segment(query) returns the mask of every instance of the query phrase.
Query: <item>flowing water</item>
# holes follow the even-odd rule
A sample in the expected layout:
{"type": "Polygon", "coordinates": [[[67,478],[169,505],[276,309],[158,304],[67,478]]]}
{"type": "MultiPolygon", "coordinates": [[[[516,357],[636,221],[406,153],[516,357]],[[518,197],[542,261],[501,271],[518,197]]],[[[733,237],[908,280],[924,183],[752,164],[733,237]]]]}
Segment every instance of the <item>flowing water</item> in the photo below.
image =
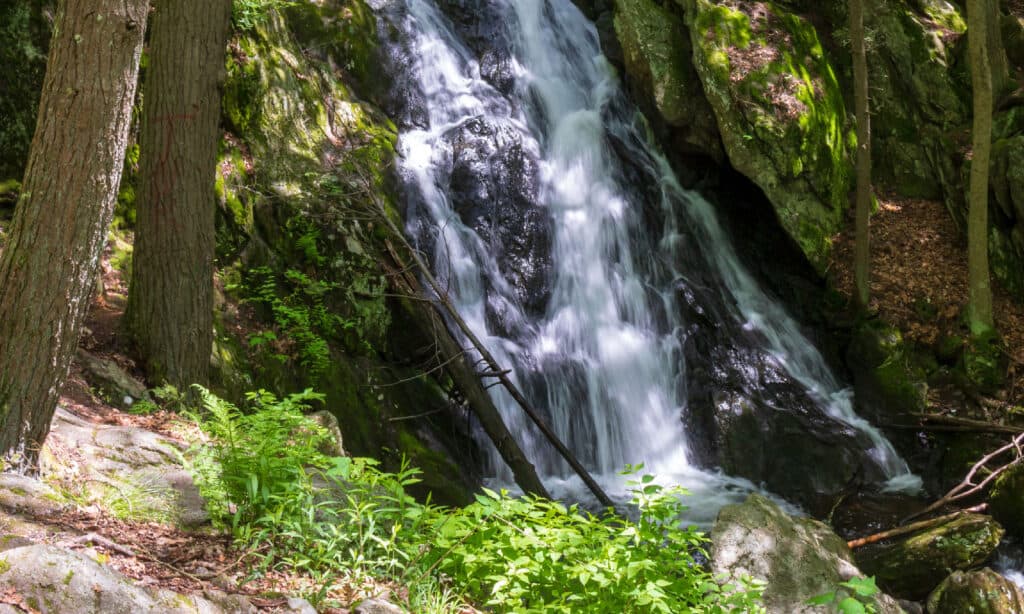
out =
{"type": "MultiPolygon", "coordinates": [[[[714,419],[696,417],[696,398],[718,399],[703,411],[722,411],[728,404],[716,390],[700,398],[708,378],[741,382],[737,387],[773,412],[797,397],[859,446],[891,488],[915,488],[919,483],[883,435],[853,412],[850,393],[842,387],[797,325],[742,267],[710,204],[697,193],[683,189],[649,137],[644,120],[623,96],[614,71],[602,55],[595,29],[569,0],[444,0],[444,11],[432,0],[378,0],[376,8],[393,32],[391,75],[399,85],[391,111],[400,123],[400,169],[406,188],[408,231],[429,258],[460,313],[556,431],[612,495],[623,496],[624,483],[617,473],[628,463],[646,463],[646,469],[697,492],[695,520],[706,520],[723,504],[756,487],[744,480],[697,468],[699,445],[688,436],[686,425],[714,419]]],[[[554,494],[585,499],[584,489],[503,390],[491,388],[498,408],[554,494]]],[[[495,452],[490,468],[499,482],[511,481],[495,452]]]]}

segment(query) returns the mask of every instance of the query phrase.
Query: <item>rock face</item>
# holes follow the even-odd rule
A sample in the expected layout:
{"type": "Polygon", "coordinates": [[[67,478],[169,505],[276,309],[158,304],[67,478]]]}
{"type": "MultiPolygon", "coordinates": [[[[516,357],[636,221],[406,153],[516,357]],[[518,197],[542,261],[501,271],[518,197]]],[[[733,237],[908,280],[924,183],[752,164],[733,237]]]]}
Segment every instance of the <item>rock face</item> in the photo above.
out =
{"type": "Polygon", "coordinates": [[[887,545],[867,546],[857,550],[857,562],[866,573],[876,576],[879,586],[895,595],[911,599],[922,599],[949,574],[955,571],[969,570],[982,564],[992,555],[1004,533],[1003,528],[990,517],[977,514],[963,514],[944,524],[928,529],[887,545]]]}
{"type": "MultiPolygon", "coordinates": [[[[745,575],[767,582],[764,601],[768,611],[774,614],[796,614],[819,611],[818,607],[805,604],[808,599],[836,589],[839,583],[861,575],[845,542],[823,523],[811,519],[790,517],[767,498],[753,493],[744,503],[727,506],[722,509],[711,533],[710,558],[713,572],[737,579],[745,575]]],[[[903,612],[895,601],[881,594],[875,602],[879,613],[903,612]]]]}
{"type": "Polygon", "coordinates": [[[976,571],[968,572],[954,572],[948,577],[932,592],[927,601],[928,614],[1016,614],[1024,611],[1024,592],[1014,583],[988,568],[976,571]]]}
{"type": "Polygon", "coordinates": [[[82,554],[46,545],[33,545],[7,550],[0,554],[0,587],[12,591],[22,599],[24,604],[43,614],[73,612],[84,614],[189,614],[251,613],[257,610],[243,598],[211,594],[212,599],[181,594],[166,590],[155,590],[138,586],[109,567],[103,566],[82,554]]]}
{"type": "Polygon", "coordinates": [[[814,27],[808,21],[776,4],[746,0],[715,2],[708,0],[682,0],[693,51],[693,62],[714,113],[728,157],[733,166],[759,186],[771,201],[779,220],[821,274],[826,268],[830,246],[829,237],[840,228],[852,175],[849,148],[851,132],[840,86],[814,27]]]}
{"type": "Polygon", "coordinates": [[[677,13],[650,0],[616,0],[615,6],[614,28],[622,49],[625,67],[633,86],[640,89],[640,100],[652,100],[657,111],[665,123],[683,133],[676,141],[721,162],[723,153],[714,114],[704,95],[700,79],[693,65],[690,40],[681,18],[677,13]]]}

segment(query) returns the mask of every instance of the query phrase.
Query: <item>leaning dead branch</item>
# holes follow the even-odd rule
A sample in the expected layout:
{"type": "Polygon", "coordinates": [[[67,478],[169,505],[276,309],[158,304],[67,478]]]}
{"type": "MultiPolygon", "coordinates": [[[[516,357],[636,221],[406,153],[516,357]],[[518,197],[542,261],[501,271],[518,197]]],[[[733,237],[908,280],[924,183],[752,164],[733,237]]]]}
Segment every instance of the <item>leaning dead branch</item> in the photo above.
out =
{"type": "Polygon", "coordinates": [[[1021,445],[1024,441],[1024,433],[1019,433],[1008,443],[984,456],[974,464],[962,481],[943,496],[926,508],[905,518],[900,522],[905,523],[911,520],[928,514],[944,506],[970,497],[984,491],[994,480],[1007,471],[1024,461],[1024,450],[1021,445]]]}
{"type": "MultiPolygon", "coordinates": [[[[545,421],[532,407],[515,384],[509,377],[509,371],[502,368],[484,344],[479,339],[460,315],[448,296],[426,264],[390,218],[382,211],[382,216],[391,228],[393,234],[403,243],[405,248],[411,255],[421,274],[433,291],[445,313],[474,347],[482,358],[488,369],[486,376],[496,378],[547,439],[588,487],[602,505],[613,508],[613,502],[545,421]]],[[[393,257],[398,255],[393,248],[389,247],[393,257]]]]}

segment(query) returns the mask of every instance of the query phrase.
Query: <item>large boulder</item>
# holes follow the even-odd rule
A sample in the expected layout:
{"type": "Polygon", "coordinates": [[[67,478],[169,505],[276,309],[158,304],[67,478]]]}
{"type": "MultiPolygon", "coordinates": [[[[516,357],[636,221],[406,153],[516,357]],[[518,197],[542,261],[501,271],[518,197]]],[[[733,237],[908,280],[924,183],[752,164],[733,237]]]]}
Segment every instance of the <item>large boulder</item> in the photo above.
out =
{"type": "Polygon", "coordinates": [[[1003,528],[991,517],[978,514],[962,514],[937,526],[926,529],[890,543],[866,546],[857,550],[857,563],[866,573],[876,576],[879,586],[897,596],[912,599],[922,599],[949,574],[955,571],[969,570],[983,564],[993,553],[1004,533],[1003,528]]]}
{"type": "Polygon", "coordinates": [[[33,545],[7,550],[0,554],[0,588],[4,593],[18,596],[24,605],[43,613],[73,612],[83,614],[193,614],[248,613],[257,611],[252,604],[238,596],[213,595],[209,598],[138,586],[111,568],[100,564],[82,554],[46,545],[33,545]]]}
{"type": "Polygon", "coordinates": [[[852,176],[850,145],[854,139],[840,86],[814,26],[805,18],[776,4],[746,0],[715,2],[708,0],[680,0],[685,9],[695,67],[717,120],[726,151],[733,166],[760,187],[771,202],[781,224],[821,274],[827,267],[831,236],[841,227],[852,176]]]}
{"type": "MultiPolygon", "coordinates": [[[[711,532],[710,554],[712,571],[735,580],[748,576],[767,582],[763,598],[769,613],[796,614],[819,611],[818,607],[807,605],[807,599],[835,590],[840,583],[861,575],[845,542],[823,523],[815,520],[790,516],[764,496],[752,493],[744,503],[723,507],[711,532]]],[[[903,612],[898,604],[888,596],[880,594],[875,597],[876,611],[880,613],[903,612]]]]}
{"type": "Polygon", "coordinates": [[[1024,611],[1024,592],[1016,584],[988,568],[969,572],[954,572],[948,577],[932,592],[927,601],[927,609],[930,614],[1017,614],[1024,611]]]}

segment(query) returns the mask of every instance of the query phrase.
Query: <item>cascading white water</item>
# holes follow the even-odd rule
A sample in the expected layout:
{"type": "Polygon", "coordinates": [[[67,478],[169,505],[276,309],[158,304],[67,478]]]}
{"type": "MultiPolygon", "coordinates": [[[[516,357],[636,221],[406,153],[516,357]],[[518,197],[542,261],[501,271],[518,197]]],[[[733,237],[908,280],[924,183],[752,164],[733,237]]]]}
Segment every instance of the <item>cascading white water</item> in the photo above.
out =
{"type": "MultiPolygon", "coordinates": [[[[681,346],[686,328],[676,283],[687,277],[683,246],[696,240],[722,290],[729,315],[759,340],[767,354],[832,418],[864,434],[872,443],[870,453],[892,484],[913,488],[919,483],[883,436],[853,412],[851,400],[792,319],[745,272],[707,202],[699,194],[682,189],[665,159],[655,150],[634,110],[623,104],[614,72],[601,53],[596,31],[569,0],[492,0],[487,7],[503,20],[513,84],[502,92],[483,77],[476,56],[465,47],[433,0],[393,0],[403,2],[403,23],[425,112],[420,127],[401,132],[401,169],[418,198],[408,214],[411,230],[427,228],[436,272],[465,320],[529,396],[548,416],[555,430],[612,493],[623,491],[617,472],[627,463],[645,462],[648,469],[701,493],[698,521],[753,484],[692,467],[681,416],[686,410],[686,363],[681,346]],[[445,185],[460,132],[480,133],[482,119],[498,149],[514,145],[536,164],[535,204],[550,223],[550,293],[541,314],[527,310],[490,242],[463,222],[445,185]],[[613,139],[655,186],[630,186],[612,145],[613,139]],[[655,191],[661,229],[652,233],[638,192],[655,191]]],[[[510,427],[556,494],[583,493],[580,483],[566,476],[562,463],[533,430],[509,397],[495,388],[495,400],[510,427]]]]}

